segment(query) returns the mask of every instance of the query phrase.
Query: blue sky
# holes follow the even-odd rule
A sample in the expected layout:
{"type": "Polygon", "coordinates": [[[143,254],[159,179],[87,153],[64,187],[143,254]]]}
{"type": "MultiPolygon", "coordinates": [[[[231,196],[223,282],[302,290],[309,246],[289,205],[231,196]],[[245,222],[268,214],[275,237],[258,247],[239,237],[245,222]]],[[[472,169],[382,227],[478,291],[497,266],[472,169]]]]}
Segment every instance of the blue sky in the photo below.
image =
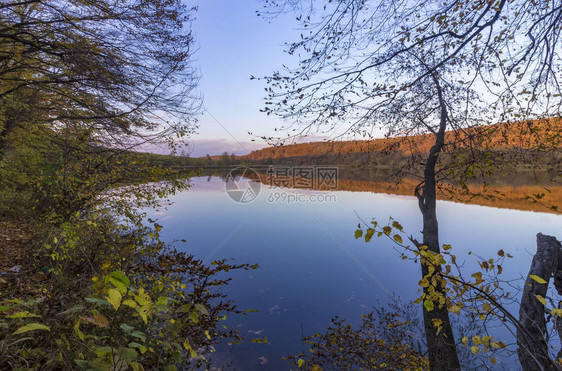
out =
{"type": "Polygon", "coordinates": [[[281,126],[281,119],[258,112],[264,106],[265,86],[264,81],[250,80],[251,75],[258,77],[268,75],[283,65],[295,62],[283,52],[283,43],[293,41],[300,34],[293,16],[284,16],[269,22],[254,13],[263,6],[259,0],[234,1],[230,0],[208,0],[200,1],[188,0],[186,5],[199,7],[192,28],[196,38],[197,51],[194,58],[201,75],[199,91],[204,96],[204,106],[207,111],[199,119],[199,133],[189,140],[191,147],[188,151],[194,157],[203,156],[207,154],[219,154],[225,151],[241,154],[267,145],[261,139],[248,135],[249,131],[257,135],[272,135],[275,127],[281,126]]]}

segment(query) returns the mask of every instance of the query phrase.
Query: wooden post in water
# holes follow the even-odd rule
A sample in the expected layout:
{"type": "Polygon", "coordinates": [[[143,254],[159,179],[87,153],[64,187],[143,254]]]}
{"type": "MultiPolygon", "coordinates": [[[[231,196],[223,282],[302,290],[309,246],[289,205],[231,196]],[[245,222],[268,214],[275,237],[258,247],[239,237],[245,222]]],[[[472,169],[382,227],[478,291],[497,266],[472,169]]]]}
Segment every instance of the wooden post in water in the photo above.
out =
{"type": "MultiPolygon", "coordinates": [[[[548,345],[546,341],[546,333],[545,306],[538,300],[537,295],[545,299],[550,279],[554,274],[554,284],[559,293],[562,294],[562,245],[556,238],[538,233],[537,238],[537,251],[533,259],[524,287],[519,314],[519,325],[517,330],[518,355],[523,371],[548,370],[555,370],[559,369],[548,354],[548,345]],[[529,276],[536,276],[545,281],[545,283],[541,283],[529,276]]],[[[562,331],[562,327],[556,326],[558,331],[562,331]]]]}

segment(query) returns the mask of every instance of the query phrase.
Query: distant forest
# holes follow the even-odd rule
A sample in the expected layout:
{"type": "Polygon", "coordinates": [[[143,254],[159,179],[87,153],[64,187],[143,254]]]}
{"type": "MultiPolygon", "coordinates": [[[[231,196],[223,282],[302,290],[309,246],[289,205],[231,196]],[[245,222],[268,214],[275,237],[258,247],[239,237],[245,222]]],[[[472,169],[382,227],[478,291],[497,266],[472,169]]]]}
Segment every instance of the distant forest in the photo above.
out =
{"type": "MultiPolygon", "coordinates": [[[[252,152],[246,156],[242,156],[238,159],[253,162],[278,162],[282,158],[284,162],[299,163],[319,163],[323,161],[327,163],[339,163],[351,165],[362,165],[366,164],[381,165],[392,165],[413,154],[419,154],[428,153],[433,141],[432,134],[426,134],[367,140],[314,142],[275,146],[252,152]]],[[[562,123],[560,119],[551,119],[547,121],[529,121],[499,124],[476,127],[464,131],[464,136],[470,136],[483,142],[483,148],[500,151],[531,150],[540,151],[541,147],[538,138],[559,136],[562,128],[562,123]]],[[[444,153],[452,152],[460,148],[463,144],[456,145],[454,141],[446,141],[452,143],[444,148],[444,153]]],[[[555,152],[549,147],[549,154],[559,159],[561,152],[555,152]]],[[[453,133],[447,132],[446,136],[452,139],[453,133]]]]}

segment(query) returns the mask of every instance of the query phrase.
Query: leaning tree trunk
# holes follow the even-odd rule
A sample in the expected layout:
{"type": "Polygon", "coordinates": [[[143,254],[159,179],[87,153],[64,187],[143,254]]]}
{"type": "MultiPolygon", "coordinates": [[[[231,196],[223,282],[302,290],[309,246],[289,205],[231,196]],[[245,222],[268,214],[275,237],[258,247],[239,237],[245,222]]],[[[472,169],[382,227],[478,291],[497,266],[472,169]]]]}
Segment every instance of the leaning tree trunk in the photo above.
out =
{"type": "MultiPolygon", "coordinates": [[[[440,123],[439,130],[435,134],[436,138],[425,164],[423,186],[417,188],[415,192],[419,203],[419,207],[423,217],[423,245],[427,246],[428,250],[436,254],[440,253],[437,218],[436,213],[436,188],[435,169],[439,154],[444,144],[446,127],[448,119],[447,108],[443,99],[442,90],[436,76],[432,76],[438,93],[440,108],[440,123]]],[[[428,351],[430,370],[460,370],[460,365],[457,353],[456,346],[447,307],[435,303],[433,309],[428,311],[424,304],[423,311],[424,325],[428,351]],[[435,326],[435,322],[441,323],[440,330],[435,326]]],[[[422,278],[429,274],[429,264],[421,259],[422,278]]],[[[434,275],[439,279],[440,265],[436,265],[433,273],[429,278],[429,282],[434,275]]],[[[439,294],[446,295],[439,283],[435,289],[439,294]]],[[[427,287],[423,290],[427,295],[427,287]]]]}
{"type": "MultiPolygon", "coordinates": [[[[546,370],[554,370],[558,369],[549,356],[546,335],[545,306],[537,299],[537,295],[545,299],[551,276],[555,276],[554,283],[558,292],[562,295],[562,260],[561,243],[554,237],[538,233],[537,238],[537,251],[532,262],[523,292],[519,314],[520,318],[517,330],[518,355],[523,371],[546,370]],[[532,275],[542,278],[546,283],[540,283],[529,277],[532,275]]],[[[557,320],[557,331],[562,332],[557,320]]]]}

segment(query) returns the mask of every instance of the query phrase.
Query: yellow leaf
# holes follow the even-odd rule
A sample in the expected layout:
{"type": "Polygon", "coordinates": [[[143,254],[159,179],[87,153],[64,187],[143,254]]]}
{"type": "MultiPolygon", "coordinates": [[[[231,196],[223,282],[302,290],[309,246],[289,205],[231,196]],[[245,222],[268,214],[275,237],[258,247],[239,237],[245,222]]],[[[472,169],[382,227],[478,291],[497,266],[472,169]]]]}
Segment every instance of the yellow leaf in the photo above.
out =
{"type": "Polygon", "coordinates": [[[478,348],[480,347],[474,346],[471,347],[471,351],[473,354],[477,354],[480,349],[478,348]]]}
{"type": "Polygon", "coordinates": [[[144,306],[150,304],[152,304],[152,301],[149,295],[145,292],[144,288],[141,287],[138,291],[136,295],[135,294],[135,299],[139,305],[144,306]]]}
{"type": "Polygon", "coordinates": [[[475,278],[476,281],[475,284],[479,284],[479,283],[483,282],[482,275],[482,273],[480,272],[478,272],[471,275],[471,276],[475,278]]]}
{"type": "Polygon", "coordinates": [[[488,303],[484,303],[483,306],[483,310],[486,312],[490,312],[491,310],[491,305],[488,303]]]}
{"type": "Polygon", "coordinates": [[[400,244],[402,244],[403,241],[401,236],[397,234],[393,236],[394,240],[400,244]]]}
{"type": "Polygon", "coordinates": [[[42,324],[36,323],[30,323],[17,329],[12,335],[14,335],[37,330],[43,330],[50,331],[49,327],[42,324]]]}
{"type": "Polygon", "coordinates": [[[137,303],[134,301],[130,299],[126,299],[128,300],[124,300],[122,304],[134,309],[135,308],[137,307],[137,303]]]}
{"type": "Polygon", "coordinates": [[[529,275],[529,279],[530,278],[540,284],[545,284],[548,282],[546,281],[542,278],[536,275],[529,275]]]}
{"type": "Polygon", "coordinates": [[[448,310],[451,312],[457,314],[459,314],[461,309],[459,306],[455,305],[454,305],[448,310]]]}
{"type": "Polygon", "coordinates": [[[80,340],[84,340],[85,336],[84,335],[79,328],[80,324],[80,319],[77,319],[73,328],[76,335],[80,340]]]}
{"type": "Polygon", "coordinates": [[[113,307],[116,311],[120,307],[122,298],[122,294],[116,289],[109,289],[108,292],[108,296],[105,297],[108,301],[113,307]]]}
{"type": "Polygon", "coordinates": [[[536,298],[541,304],[546,305],[546,301],[545,298],[540,295],[535,295],[536,298]]]}

